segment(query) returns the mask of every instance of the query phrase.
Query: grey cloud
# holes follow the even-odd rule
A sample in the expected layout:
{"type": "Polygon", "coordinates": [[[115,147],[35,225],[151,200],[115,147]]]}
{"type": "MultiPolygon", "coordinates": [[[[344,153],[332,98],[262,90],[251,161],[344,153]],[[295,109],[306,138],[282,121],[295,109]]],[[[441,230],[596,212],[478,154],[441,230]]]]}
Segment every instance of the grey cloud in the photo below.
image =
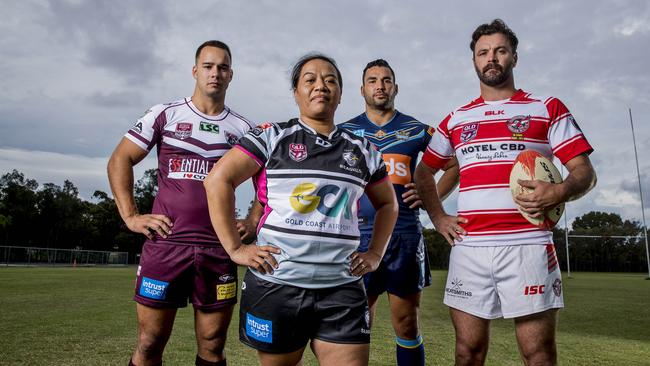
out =
{"type": "Polygon", "coordinates": [[[166,66],[159,55],[162,51],[157,48],[157,38],[163,27],[169,20],[163,6],[141,2],[131,2],[126,6],[120,2],[85,2],[73,3],[61,1],[49,1],[52,19],[45,20],[53,23],[53,32],[57,33],[63,43],[72,43],[77,45],[76,49],[83,53],[85,63],[92,67],[100,67],[110,71],[116,78],[122,78],[128,83],[147,83],[161,74],[166,66]]]}

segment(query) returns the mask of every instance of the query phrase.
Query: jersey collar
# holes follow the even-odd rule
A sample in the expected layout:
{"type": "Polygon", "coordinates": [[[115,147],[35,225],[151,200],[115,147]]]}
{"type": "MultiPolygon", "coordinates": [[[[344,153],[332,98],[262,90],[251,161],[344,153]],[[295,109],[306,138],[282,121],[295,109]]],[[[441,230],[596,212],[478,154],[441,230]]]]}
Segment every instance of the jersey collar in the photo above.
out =
{"type": "Polygon", "coordinates": [[[338,127],[334,124],[334,128],[330,133],[330,134],[326,136],[319,133],[304,122],[299,118],[298,117],[298,122],[302,127],[305,130],[309,133],[318,136],[323,136],[327,138],[327,139],[331,139],[337,136],[339,131],[338,127]]]}
{"type": "Polygon", "coordinates": [[[369,118],[366,111],[363,114],[364,118],[371,124],[375,126],[376,128],[381,129],[385,128],[395,120],[400,112],[399,111],[395,109],[394,113],[390,120],[388,121],[383,125],[378,125],[369,118]]]}

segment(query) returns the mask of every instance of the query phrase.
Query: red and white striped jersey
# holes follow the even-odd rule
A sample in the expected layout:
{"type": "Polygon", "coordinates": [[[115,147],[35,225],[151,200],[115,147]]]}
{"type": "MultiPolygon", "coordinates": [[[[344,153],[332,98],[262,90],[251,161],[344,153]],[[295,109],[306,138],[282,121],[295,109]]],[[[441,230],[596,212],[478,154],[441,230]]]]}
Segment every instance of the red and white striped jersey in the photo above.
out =
{"type": "Polygon", "coordinates": [[[557,157],[562,164],[583,153],[590,154],[593,150],[566,106],[559,99],[552,97],[536,97],[519,89],[510,99],[499,101],[484,101],[481,97],[449,114],[438,126],[423,157],[423,162],[431,167],[440,169],[455,155],[460,165],[460,183],[458,203],[458,215],[468,219],[468,223],[463,225],[468,234],[458,244],[477,246],[490,246],[552,243],[552,232],[538,228],[530,223],[518,212],[509,188],[509,173],[516,157],[523,149],[534,149],[550,159],[557,157]]]}

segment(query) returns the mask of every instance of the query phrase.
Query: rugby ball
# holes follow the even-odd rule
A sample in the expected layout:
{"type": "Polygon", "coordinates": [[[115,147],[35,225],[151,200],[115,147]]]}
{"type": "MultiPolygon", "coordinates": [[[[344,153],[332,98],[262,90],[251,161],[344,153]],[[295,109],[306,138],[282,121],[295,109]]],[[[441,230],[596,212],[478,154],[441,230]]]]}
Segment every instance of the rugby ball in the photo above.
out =
{"type": "MultiPolygon", "coordinates": [[[[509,184],[513,198],[522,193],[531,193],[531,189],[519,185],[518,180],[537,180],[557,184],[562,182],[562,176],[554,164],[548,159],[538,152],[533,150],[524,150],[516,158],[511,170],[509,184]]],[[[540,228],[549,230],[554,227],[564,212],[565,203],[562,203],[552,208],[547,210],[541,218],[532,218],[517,205],[519,212],[531,223],[540,228]]]]}

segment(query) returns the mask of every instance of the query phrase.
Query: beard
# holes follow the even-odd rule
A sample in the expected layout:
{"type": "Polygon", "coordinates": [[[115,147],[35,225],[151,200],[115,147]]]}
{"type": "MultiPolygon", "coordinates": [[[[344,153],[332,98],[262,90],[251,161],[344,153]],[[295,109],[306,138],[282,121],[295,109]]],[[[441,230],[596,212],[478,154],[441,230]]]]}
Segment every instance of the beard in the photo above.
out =
{"type": "Polygon", "coordinates": [[[505,83],[512,75],[513,63],[511,62],[503,66],[496,64],[488,64],[483,70],[479,70],[475,64],[475,70],[480,81],[485,85],[493,87],[501,85],[505,83]],[[500,71],[496,73],[492,73],[488,74],[488,70],[495,70],[500,71]]]}
{"type": "Polygon", "coordinates": [[[378,110],[382,110],[383,111],[393,109],[395,95],[392,96],[388,95],[386,96],[388,97],[382,100],[378,100],[374,99],[372,95],[368,96],[364,96],[367,105],[371,106],[378,110]]]}

